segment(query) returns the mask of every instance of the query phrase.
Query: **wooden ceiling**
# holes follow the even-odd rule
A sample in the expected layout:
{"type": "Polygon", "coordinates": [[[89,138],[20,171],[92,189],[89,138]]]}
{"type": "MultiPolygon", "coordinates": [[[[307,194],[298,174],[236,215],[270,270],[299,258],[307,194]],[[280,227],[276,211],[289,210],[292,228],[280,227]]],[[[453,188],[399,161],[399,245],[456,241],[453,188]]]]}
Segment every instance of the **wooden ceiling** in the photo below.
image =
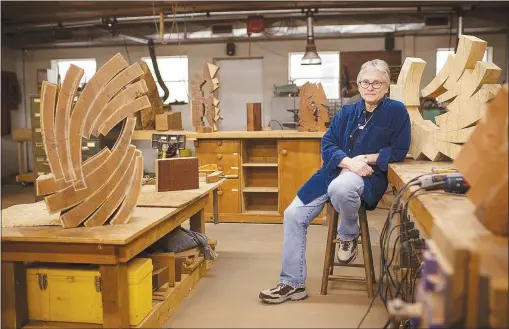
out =
{"type": "Polygon", "coordinates": [[[170,15],[175,8],[177,13],[195,13],[212,12],[290,9],[323,8],[355,8],[421,6],[454,6],[466,4],[478,5],[478,1],[473,2],[435,1],[428,2],[416,1],[368,1],[364,2],[354,1],[210,1],[206,2],[182,1],[174,2],[162,1],[32,1],[2,1],[1,5],[2,11],[2,25],[31,24],[36,24],[79,21],[100,19],[102,17],[119,17],[152,15],[161,11],[170,15]]]}

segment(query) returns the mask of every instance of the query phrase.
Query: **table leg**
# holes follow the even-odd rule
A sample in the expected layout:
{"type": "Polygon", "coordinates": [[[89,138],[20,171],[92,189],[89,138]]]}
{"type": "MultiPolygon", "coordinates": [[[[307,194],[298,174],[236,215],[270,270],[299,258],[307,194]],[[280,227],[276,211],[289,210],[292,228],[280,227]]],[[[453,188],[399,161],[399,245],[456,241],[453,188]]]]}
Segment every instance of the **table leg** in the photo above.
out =
{"type": "Polygon", "coordinates": [[[219,222],[219,220],[218,215],[219,217],[218,208],[218,189],[214,189],[213,192],[213,214],[214,224],[218,224],[219,222]]]}
{"type": "Polygon", "coordinates": [[[102,292],[103,312],[104,328],[129,328],[128,282],[127,265],[126,263],[119,263],[115,265],[104,265],[100,266],[100,270],[102,283],[102,292]]]}
{"type": "Polygon", "coordinates": [[[190,229],[193,231],[201,233],[205,233],[205,222],[204,209],[202,209],[199,211],[190,218],[190,229]]]}
{"type": "Polygon", "coordinates": [[[2,328],[16,329],[22,327],[28,323],[27,287],[26,286],[26,271],[22,262],[2,262],[1,275],[1,291],[2,297],[1,314],[2,328]]]}

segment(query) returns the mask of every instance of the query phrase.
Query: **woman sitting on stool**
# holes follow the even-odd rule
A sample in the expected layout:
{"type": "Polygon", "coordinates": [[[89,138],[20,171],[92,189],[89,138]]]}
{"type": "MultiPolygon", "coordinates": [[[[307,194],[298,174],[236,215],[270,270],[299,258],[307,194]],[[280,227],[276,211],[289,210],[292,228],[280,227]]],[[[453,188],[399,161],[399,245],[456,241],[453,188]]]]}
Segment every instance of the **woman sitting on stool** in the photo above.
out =
{"type": "Polygon", "coordinates": [[[410,119],[407,109],[401,102],[390,99],[386,96],[390,85],[390,69],[385,61],[376,59],[363,64],[357,77],[357,81],[362,99],[355,103],[343,106],[333,119],[329,128],[323,137],[321,148],[323,165],[299,190],[296,197],[284,212],[284,236],[282,258],[282,267],[279,283],[275,288],[264,290],[258,296],[267,303],[280,303],[289,299],[298,300],[308,297],[305,287],[306,273],[306,262],[305,258],[307,229],[311,221],[320,214],[325,204],[330,200],[340,217],[338,232],[340,242],[337,254],[338,261],[344,264],[348,264],[354,261],[357,255],[357,240],[359,235],[358,212],[362,200],[368,210],[374,210],[388,187],[387,172],[389,163],[403,161],[409,151],[411,131],[410,119]]]}

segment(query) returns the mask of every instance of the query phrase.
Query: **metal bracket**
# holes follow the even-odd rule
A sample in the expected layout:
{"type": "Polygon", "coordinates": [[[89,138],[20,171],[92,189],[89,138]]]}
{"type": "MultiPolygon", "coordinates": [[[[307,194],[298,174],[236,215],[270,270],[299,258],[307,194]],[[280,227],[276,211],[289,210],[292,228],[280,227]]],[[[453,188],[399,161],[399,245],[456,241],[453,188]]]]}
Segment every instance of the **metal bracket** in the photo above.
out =
{"type": "Polygon", "coordinates": [[[38,283],[40,290],[47,290],[48,284],[47,274],[43,273],[38,273],[37,275],[38,283]]]}
{"type": "Polygon", "coordinates": [[[100,276],[95,276],[94,279],[95,287],[97,292],[101,292],[102,290],[102,281],[100,276]]]}

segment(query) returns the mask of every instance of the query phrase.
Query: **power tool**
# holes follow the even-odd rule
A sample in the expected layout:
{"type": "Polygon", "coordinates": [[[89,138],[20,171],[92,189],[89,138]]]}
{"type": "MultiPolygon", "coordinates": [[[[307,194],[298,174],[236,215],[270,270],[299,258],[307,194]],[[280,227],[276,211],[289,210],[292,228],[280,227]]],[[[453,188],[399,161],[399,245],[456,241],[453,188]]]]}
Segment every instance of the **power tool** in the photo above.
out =
{"type": "Polygon", "coordinates": [[[424,176],[418,179],[419,184],[423,189],[428,190],[442,189],[446,192],[451,193],[463,194],[467,192],[470,186],[461,173],[457,172],[453,173],[432,174],[424,176]]]}
{"type": "Polygon", "coordinates": [[[178,135],[156,134],[152,134],[152,148],[158,150],[158,159],[163,159],[168,158],[179,157],[179,150],[185,149],[186,141],[186,135],[178,135]]]}

